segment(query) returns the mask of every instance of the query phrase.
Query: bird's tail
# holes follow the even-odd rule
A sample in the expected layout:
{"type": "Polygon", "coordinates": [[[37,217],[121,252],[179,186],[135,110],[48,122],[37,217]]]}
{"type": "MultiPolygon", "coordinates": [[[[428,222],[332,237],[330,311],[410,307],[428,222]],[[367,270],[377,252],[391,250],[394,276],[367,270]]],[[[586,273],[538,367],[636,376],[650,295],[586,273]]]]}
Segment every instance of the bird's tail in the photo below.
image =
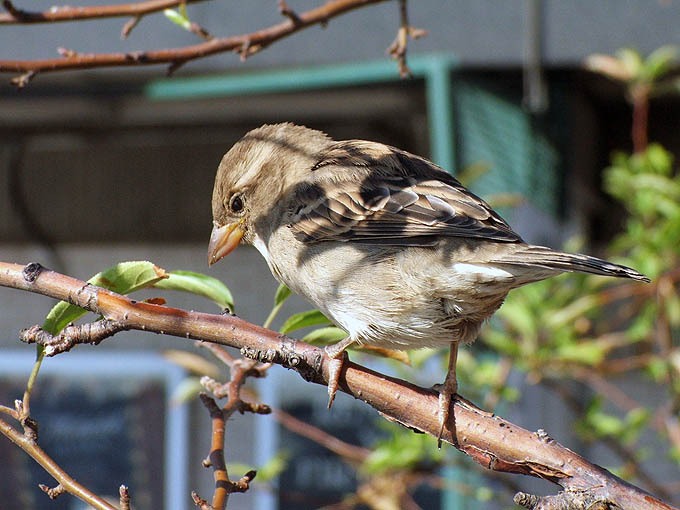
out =
{"type": "Polygon", "coordinates": [[[595,257],[579,254],[573,254],[556,251],[542,246],[526,245],[513,253],[503,257],[502,263],[514,265],[530,266],[534,268],[543,268],[549,271],[563,272],[581,272],[607,276],[630,278],[638,281],[650,282],[649,278],[631,268],[602,260],[595,257]]]}

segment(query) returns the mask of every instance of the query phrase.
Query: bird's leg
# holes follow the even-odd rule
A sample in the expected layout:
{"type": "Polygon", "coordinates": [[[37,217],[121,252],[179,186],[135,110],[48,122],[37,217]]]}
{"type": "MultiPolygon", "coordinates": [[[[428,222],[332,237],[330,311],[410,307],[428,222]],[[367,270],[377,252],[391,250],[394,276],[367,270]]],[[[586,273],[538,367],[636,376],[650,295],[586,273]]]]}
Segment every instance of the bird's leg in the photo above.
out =
{"type": "Polygon", "coordinates": [[[329,358],[329,370],[328,393],[329,396],[328,407],[330,409],[334,400],[338,388],[340,375],[344,360],[347,355],[345,351],[355,340],[350,336],[339,342],[325,347],[325,351],[329,358]]]}
{"type": "MultiPolygon", "coordinates": [[[[456,394],[458,386],[456,375],[456,367],[459,342],[452,342],[450,345],[450,354],[447,374],[444,382],[439,391],[439,413],[438,413],[440,428],[438,436],[438,447],[441,448],[441,440],[444,428],[449,419],[452,397],[456,394]]],[[[455,415],[452,430],[455,442],[455,415]]]]}

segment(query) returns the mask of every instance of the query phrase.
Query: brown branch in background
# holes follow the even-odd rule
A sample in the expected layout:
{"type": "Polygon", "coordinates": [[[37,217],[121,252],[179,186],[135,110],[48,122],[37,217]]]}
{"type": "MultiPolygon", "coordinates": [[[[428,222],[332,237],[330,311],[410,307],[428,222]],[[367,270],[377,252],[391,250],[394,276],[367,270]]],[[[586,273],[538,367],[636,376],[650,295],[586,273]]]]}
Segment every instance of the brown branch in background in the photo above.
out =
{"type": "Polygon", "coordinates": [[[410,26],[408,21],[407,0],[399,0],[400,16],[400,26],[394,41],[386,50],[391,57],[398,62],[399,73],[402,78],[410,78],[412,74],[406,62],[407,44],[409,35],[414,40],[427,35],[427,31],[410,26]]]}
{"type": "Polygon", "coordinates": [[[130,18],[123,26],[121,30],[121,39],[126,39],[141,20],[143,16],[137,15],[130,18]]]}
{"type": "MultiPolygon", "coordinates": [[[[281,39],[312,25],[325,23],[330,19],[356,9],[383,2],[387,0],[331,0],[318,7],[302,13],[298,15],[300,22],[296,24],[289,18],[283,22],[252,33],[228,37],[217,38],[198,44],[179,48],[129,52],[93,54],[79,53],[75,57],[38,60],[0,60],[0,72],[12,72],[24,74],[31,73],[123,66],[140,66],[160,64],[171,64],[175,68],[185,62],[228,51],[234,51],[245,58],[281,39]]],[[[21,84],[15,79],[16,86],[21,84]]],[[[28,82],[24,79],[23,84],[28,82]]]]}
{"type": "Polygon", "coordinates": [[[212,467],[215,481],[215,488],[211,506],[195,493],[191,493],[196,505],[201,509],[218,510],[225,510],[230,493],[247,491],[250,483],[256,476],[256,471],[250,471],[236,482],[230,480],[227,469],[224,454],[226,422],[234,412],[252,412],[258,414],[268,414],[272,411],[268,406],[261,404],[255,404],[243,401],[241,394],[241,390],[248,377],[260,377],[265,373],[257,367],[258,363],[253,360],[234,357],[219,345],[199,344],[209,350],[230,368],[230,380],[225,384],[221,384],[209,377],[205,376],[201,379],[201,384],[219,398],[227,396],[229,401],[221,409],[212,398],[203,393],[199,395],[202,402],[209,412],[212,424],[211,449],[208,457],[204,462],[204,467],[212,467]]]}
{"type": "Polygon", "coordinates": [[[634,85],[629,87],[630,100],[632,107],[632,114],[631,135],[633,143],[633,153],[639,153],[645,151],[648,144],[648,124],[649,110],[650,84],[644,84],[634,85]]]}
{"type": "Polygon", "coordinates": [[[345,442],[319,428],[298,419],[286,412],[280,409],[273,409],[273,416],[282,426],[294,433],[310,440],[324,447],[346,460],[358,463],[364,462],[370,454],[372,450],[345,442]]]}
{"type": "MultiPolygon", "coordinates": [[[[204,406],[208,409],[212,424],[211,445],[209,456],[204,462],[204,466],[208,467],[212,467],[215,481],[215,489],[212,503],[210,510],[223,510],[226,506],[229,493],[227,487],[230,482],[224,457],[225,416],[214,400],[205,394],[201,392],[200,399],[204,406]]],[[[205,506],[199,505],[200,509],[205,506]]]]}
{"type": "Polygon", "coordinates": [[[294,25],[298,25],[302,23],[297,13],[293,9],[289,7],[285,0],[278,0],[279,13],[284,16],[288,17],[292,21],[294,25]]]}
{"type": "Polygon", "coordinates": [[[116,508],[81,485],[79,484],[60,467],[41,449],[33,439],[15,429],[6,422],[0,419],[0,433],[6,437],[30,456],[58,482],[58,486],[53,489],[43,489],[51,498],[56,497],[61,490],[59,487],[90,505],[92,507],[99,510],[117,510],[116,508]]]}
{"type": "Polygon", "coordinates": [[[139,17],[166,9],[176,7],[181,4],[191,4],[206,0],[149,0],[124,4],[74,7],[65,5],[66,6],[53,7],[45,11],[39,12],[26,11],[18,8],[9,0],[3,0],[3,5],[8,12],[0,14],[0,24],[26,24],[77,21],[93,19],[128,16],[139,17]]]}
{"type": "MultiPolygon", "coordinates": [[[[246,322],[237,317],[186,311],[150,303],[139,302],[68,276],[33,266],[30,279],[23,277],[24,266],[0,261],[0,285],[19,289],[61,299],[101,315],[128,328],[166,334],[240,348],[243,356],[267,363],[273,362],[295,370],[307,381],[327,385],[329,378],[329,359],[323,349],[283,336],[276,332],[246,322]]],[[[645,509],[654,510],[668,510],[672,507],[565,448],[543,432],[531,432],[489,413],[479,412],[455,399],[451,414],[456,426],[446,427],[442,438],[488,469],[538,477],[558,485],[568,494],[593,497],[594,501],[615,503],[622,510],[645,509]]],[[[383,375],[348,361],[344,365],[340,377],[340,390],[372,406],[386,418],[412,429],[436,436],[440,431],[438,420],[438,395],[433,389],[424,389],[399,379],[383,375]]]]}

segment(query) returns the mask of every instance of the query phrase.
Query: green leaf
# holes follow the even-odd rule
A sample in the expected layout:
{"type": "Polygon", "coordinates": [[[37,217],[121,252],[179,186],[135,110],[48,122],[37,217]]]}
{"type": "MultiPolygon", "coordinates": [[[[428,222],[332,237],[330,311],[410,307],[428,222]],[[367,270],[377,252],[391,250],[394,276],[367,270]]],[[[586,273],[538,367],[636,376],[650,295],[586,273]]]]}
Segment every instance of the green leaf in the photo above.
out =
{"type": "Polygon", "coordinates": [[[287,334],[293,331],[301,329],[306,327],[323,324],[329,324],[330,320],[318,310],[309,310],[307,311],[295,314],[288,318],[279,330],[283,334],[287,334]]]}
{"type": "Polygon", "coordinates": [[[641,55],[637,50],[630,48],[622,48],[617,53],[617,57],[625,69],[627,75],[636,80],[639,76],[643,65],[643,61],[641,55]]]}
{"type": "Polygon", "coordinates": [[[337,342],[347,337],[347,333],[343,330],[332,325],[331,327],[320,328],[313,331],[303,337],[302,341],[308,343],[316,345],[325,345],[337,342]]]}
{"type": "Polygon", "coordinates": [[[200,383],[200,379],[197,377],[187,377],[180,382],[173,390],[170,399],[171,405],[178,406],[187,403],[197,397],[201,391],[205,391],[203,387],[200,383]]]}
{"type": "Polygon", "coordinates": [[[377,442],[372,451],[361,466],[361,470],[369,474],[373,474],[395,469],[407,469],[426,461],[439,462],[443,461],[443,451],[436,448],[434,437],[424,434],[414,434],[407,430],[390,426],[385,428],[390,432],[390,436],[377,442]]]}
{"type": "Polygon", "coordinates": [[[153,286],[160,289],[169,290],[174,290],[187,292],[205,297],[211,300],[223,309],[225,308],[232,312],[234,311],[234,302],[233,297],[228,287],[218,279],[199,273],[181,270],[168,272],[169,277],[156,282],[153,286]]]}
{"type": "Polygon", "coordinates": [[[280,284],[275,294],[274,301],[274,305],[263,325],[265,328],[269,328],[275,318],[279,312],[285,301],[291,294],[291,292],[289,288],[283,284],[280,284]]]}
{"type": "Polygon", "coordinates": [[[561,360],[582,363],[588,365],[596,365],[602,361],[610,348],[602,342],[594,341],[582,341],[577,343],[570,343],[559,347],[556,352],[556,357],[561,360]]]}
{"type": "Polygon", "coordinates": [[[183,18],[188,19],[188,16],[186,8],[186,3],[182,2],[178,7],[179,12],[183,18]]]}
{"type": "Polygon", "coordinates": [[[187,30],[191,29],[190,28],[190,21],[184,16],[179,12],[172,9],[165,9],[163,12],[166,17],[172,22],[177,25],[187,30]]]}
{"type": "MultiPolygon", "coordinates": [[[[167,273],[162,269],[147,261],[130,261],[119,263],[106,270],[95,275],[89,279],[88,283],[111,290],[120,294],[127,294],[143,288],[152,286],[159,281],[168,277],[167,273]]],[[[61,301],[50,310],[43,324],[43,329],[53,335],[57,334],[67,325],[87,313],[86,309],[61,301]]]]}
{"type": "Polygon", "coordinates": [[[291,291],[285,284],[280,284],[277,290],[275,295],[274,302],[275,306],[279,306],[291,295],[291,291]]]}
{"type": "Polygon", "coordinates": [[[284,450],[278,452],[275,456],[270,459],[262,466],[257,471],[257,476],[256,480],[260,482],[268,482],[277,477],[287,466],[290,453],[284,450]]]}
{"type": "Polygon", "coordinates": [[[642,77],[649,81],[653,81],[665,75],[671,68],[677,56],[677,48],[670,45],[666,45],[658,48],[648,55],[643,64],[642,71],[642,77]]]}

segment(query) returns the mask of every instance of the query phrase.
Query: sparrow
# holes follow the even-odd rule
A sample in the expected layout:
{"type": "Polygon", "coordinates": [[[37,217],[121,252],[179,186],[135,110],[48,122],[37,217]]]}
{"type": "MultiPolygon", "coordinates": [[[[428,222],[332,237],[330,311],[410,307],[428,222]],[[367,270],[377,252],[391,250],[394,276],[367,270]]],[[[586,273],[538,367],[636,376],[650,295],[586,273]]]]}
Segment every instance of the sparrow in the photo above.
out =
{"type": "Polygon", "coordinates": [[[247,133],[223,156],[217,171],[212,198],[213,227],[208,248],[208,264],[213,265],[241,243],[253,245],[265,259],[274,277],[311,303],[348,334],[347,338],[325,348],[330,359],[329,408],[336,392],[346,349],[356,343],[396,349],[450,346],[449,370],[439,392],[439,440],[448,421],[452,396],[457,393],[456,364],[458,345],[474,342],[482,325],[501,305],[511,289],[570,271],[650,281],[633,269],[585,255],[566,253],[526,243],[486,202],[472,193],[450,174],[427,159],[381,143],[361,140],[335,141],[322,132],[289,123],[262,126],[247,133]]]}

